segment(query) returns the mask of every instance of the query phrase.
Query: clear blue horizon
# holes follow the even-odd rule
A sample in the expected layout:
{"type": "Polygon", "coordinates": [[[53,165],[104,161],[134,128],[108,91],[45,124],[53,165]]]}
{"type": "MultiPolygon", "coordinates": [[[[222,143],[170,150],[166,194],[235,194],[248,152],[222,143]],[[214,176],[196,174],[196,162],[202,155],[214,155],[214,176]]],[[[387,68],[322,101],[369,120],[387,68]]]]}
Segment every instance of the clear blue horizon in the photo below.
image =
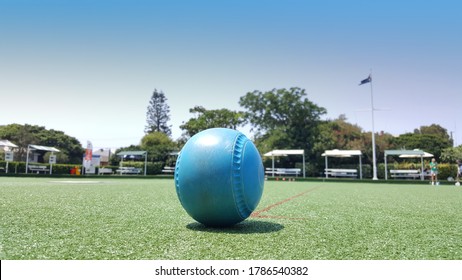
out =
{"type": "Polygon", "coordinates": [[[147,105],[154,89],[165,92],[171,111],[171,124],[174,140],[182,135],[179,125],[193,117],[188,110],[197,105],[210,109],[226,108],[239,111],[238,98],[254,90],[266,91],[275,88],[301,87],[307,90],[309,100],[327,109],[326,119],[333,119],[344,113],[349,122],[359,125],[366,131],[371,131],[370,101],[370,85],[357,86],[372,71],[375,108],[384,110],[375,112],[375,129],[396,135],[412,131],[423,125],[439,124],[455,136],[455,144],[462,144],[462,123],[458,121],[461,101],[462,50],[462,1],[342,1],[338,0],[236,1],[152,1],[104,0],[100,1],[48,0],[0,0],[0,125],[14,123],[39,125],[62,131],[78,139],[84,146],[88,139],[97,147],[117,147],[138,144],[144,133],[147,105]]]}

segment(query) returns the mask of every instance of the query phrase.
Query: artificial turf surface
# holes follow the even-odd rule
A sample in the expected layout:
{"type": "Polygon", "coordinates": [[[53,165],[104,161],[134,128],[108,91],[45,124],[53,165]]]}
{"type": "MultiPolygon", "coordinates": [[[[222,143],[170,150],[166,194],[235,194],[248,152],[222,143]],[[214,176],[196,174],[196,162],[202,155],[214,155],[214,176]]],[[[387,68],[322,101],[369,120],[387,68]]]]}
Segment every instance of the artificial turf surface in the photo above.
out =
{"type": "Polygon", "coordinates": [[[171,259],[178,260],[201,259],[231,259],[346,260],[392,259],[396,260],[445,259],[462,260],[462,187],[444,186],[325,182],[292,182],[266,181],[262,199],[253,216],[241,223],[229,228],[207,228],[191,219],[181,206],[176,195],[173,180],[161,179],[100,179],[18,178],[0,177],[0,259],[148,259],[152,260],[171,259]]]}

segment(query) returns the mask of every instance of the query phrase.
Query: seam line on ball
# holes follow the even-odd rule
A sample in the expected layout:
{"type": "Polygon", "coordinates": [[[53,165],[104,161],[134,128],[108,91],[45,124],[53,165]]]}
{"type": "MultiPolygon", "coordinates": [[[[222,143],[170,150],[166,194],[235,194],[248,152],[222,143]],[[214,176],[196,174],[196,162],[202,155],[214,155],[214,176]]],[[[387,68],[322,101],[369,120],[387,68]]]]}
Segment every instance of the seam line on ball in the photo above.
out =
{"type": "Polygon", "coordinates": [[[233,192],[235,197],[235,201],[238,212],[241,217],[245,219],[252,213],[247,206],[244,197],[244,186],[242,182],[242,177],[241,173],[242,165],[243,152],[246,140],[247,140],[246,135],[240,134],[236,137],[233,153],[233,169],[232,167],[233,192]]]}
{"type": "Polygon", "coordinates": [[[175,171],[174,175],[175,185],[178,196],[179,199],[181,204],[183,203],[181,198],[179,182],[179,174],[180,164],[181,152],[180,152],[177,159],[175,167],[175,171]]]}

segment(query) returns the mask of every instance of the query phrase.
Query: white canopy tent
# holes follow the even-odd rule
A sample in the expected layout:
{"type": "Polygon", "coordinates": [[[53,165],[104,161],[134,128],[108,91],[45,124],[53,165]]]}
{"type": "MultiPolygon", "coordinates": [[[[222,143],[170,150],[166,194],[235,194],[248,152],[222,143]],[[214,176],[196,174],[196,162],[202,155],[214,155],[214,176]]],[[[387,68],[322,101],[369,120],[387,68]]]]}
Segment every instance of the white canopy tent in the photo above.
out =
{"type": "Polygon", "coordinates": [[[148,155],[147,151],[123,151],[116,154],[121,157],[121,164],[123,164],[123,158],[126,156],[144,156],[145,161],[144,164],[144,176],[146,176],[147,172],[147,155],[148,155]]]}
{"type": "Polygon", "coordinates": [[[415,150],[385,150],[384,162],[385,164],[385,180],[389,179],[388,178],[387,160],[387,156],[394,156],[392,155],[398,156],[401,158],[420,158],[421,160],[421,180],[424,180],[424,173],[423,175],[424,165],[423,158],[426,157],[431,157],[434,155],[430,154],[418,149],[413,149],[415,150]]]}
{"type": "MultiPolygon", "coordinates": [[[[434,157],[434,155],[430,153],[423,151],[424,153],[422,156],[419,152],[419,154],[403,154],[398,157],[402,158],[421,158],[421,157],[425,158],[434,157]]],[[[412,151],[420,151],[419,149],[415,149],[412,151]]]]}
{"type": "MultiPolygon", "coordinates": [[[[26,174],[28,173],[29,165],[29,157],[30,151],[37,150],[45,151],[50,152],[51,152],[53,156],[54,151],[55,152],[59,152],[61,151],[53,147],[29,144],[28,147],[27,151],[26,164],[26,174]]],[[[52,169],[50,167],[50,174],[52,173],[52,169]]]]}
{"type": "MultiPolygon", "coordinates": [[[[336,149],[332,150],[327,150],[321,155],[325,157],[325,168],[328,169],[328,157],[347,158],[349,158],[353,156],[358,156],[359,158],[359,163],[360,179],[362,179],[362,152],[359,150],[341,150],[336,149]]],[[[328,175],[326,171],[326,178],[328,178],[328,175]]]]}
{"type": "Polygon", "coordinates": [[[0,148],[16,148],[19,147],[8,140],[0,140],[0,148]]]}
{"type": "MultiPolygon", "coordinates": [[[[273,171],[275,168],[274,164],[275,164],[274,158],[276,157],[274,156],[279,156],[298,155],[302,155],[303,159],[303,176],[305,179],[305,159],[304,150],[274,150],[264,154],[264,156],[268,157],[272,157],[272,167],[273,171]]],[[[274,174],[273,172],[273,176],[274,178],[274,174]]]]}
{"type": "Polygon", "coordinates": [[[19,147],[8,140],[0,140],[0,148],[4,150],[5,152],[5,159],[6,161],[5,172],[8,173],[9,162],[11,160],[12,162],[13,158],[13,152],[10,152],[10,149],[14,148],[18,148],[19,147]],[[7,157],[8,153],[11,153],[11,158],[9,161],[8,158],[7,157]]]}

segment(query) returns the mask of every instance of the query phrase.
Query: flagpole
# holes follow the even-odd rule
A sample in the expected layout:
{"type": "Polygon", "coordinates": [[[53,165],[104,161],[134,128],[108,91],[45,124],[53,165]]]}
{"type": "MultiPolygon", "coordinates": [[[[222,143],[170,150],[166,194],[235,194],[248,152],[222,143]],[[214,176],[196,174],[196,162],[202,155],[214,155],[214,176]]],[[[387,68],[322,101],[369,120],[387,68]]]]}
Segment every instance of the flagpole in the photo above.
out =
{"type": "Polygon", "coordinates": [[[359,85],[364,85],[362,84],[370,83],[371,91],[371,103],[372,123],[372,145],[373,161],[372,159],[373,167],[373,180],[378,180],[377,175],[376,156],[375,132],[374,121],[374,110],[375,112],[373,97],[372,75],[372,69],[367,79],[362,80],[359,85]]]}
{"type": "MultiPolygon", "coordinates": [[[[373,99],[373,93],[372,78],[370,78],[371,96],[371,102],[372,122],[372,142],[373,162],[373,180],[378,180],[377,174],[376,157],[376,151],[375,136],[374,117],[374,111],[375,111],[373,99]]],[[[371,73],[369,77],[371,77],[372,74],[371,73]]]]}

